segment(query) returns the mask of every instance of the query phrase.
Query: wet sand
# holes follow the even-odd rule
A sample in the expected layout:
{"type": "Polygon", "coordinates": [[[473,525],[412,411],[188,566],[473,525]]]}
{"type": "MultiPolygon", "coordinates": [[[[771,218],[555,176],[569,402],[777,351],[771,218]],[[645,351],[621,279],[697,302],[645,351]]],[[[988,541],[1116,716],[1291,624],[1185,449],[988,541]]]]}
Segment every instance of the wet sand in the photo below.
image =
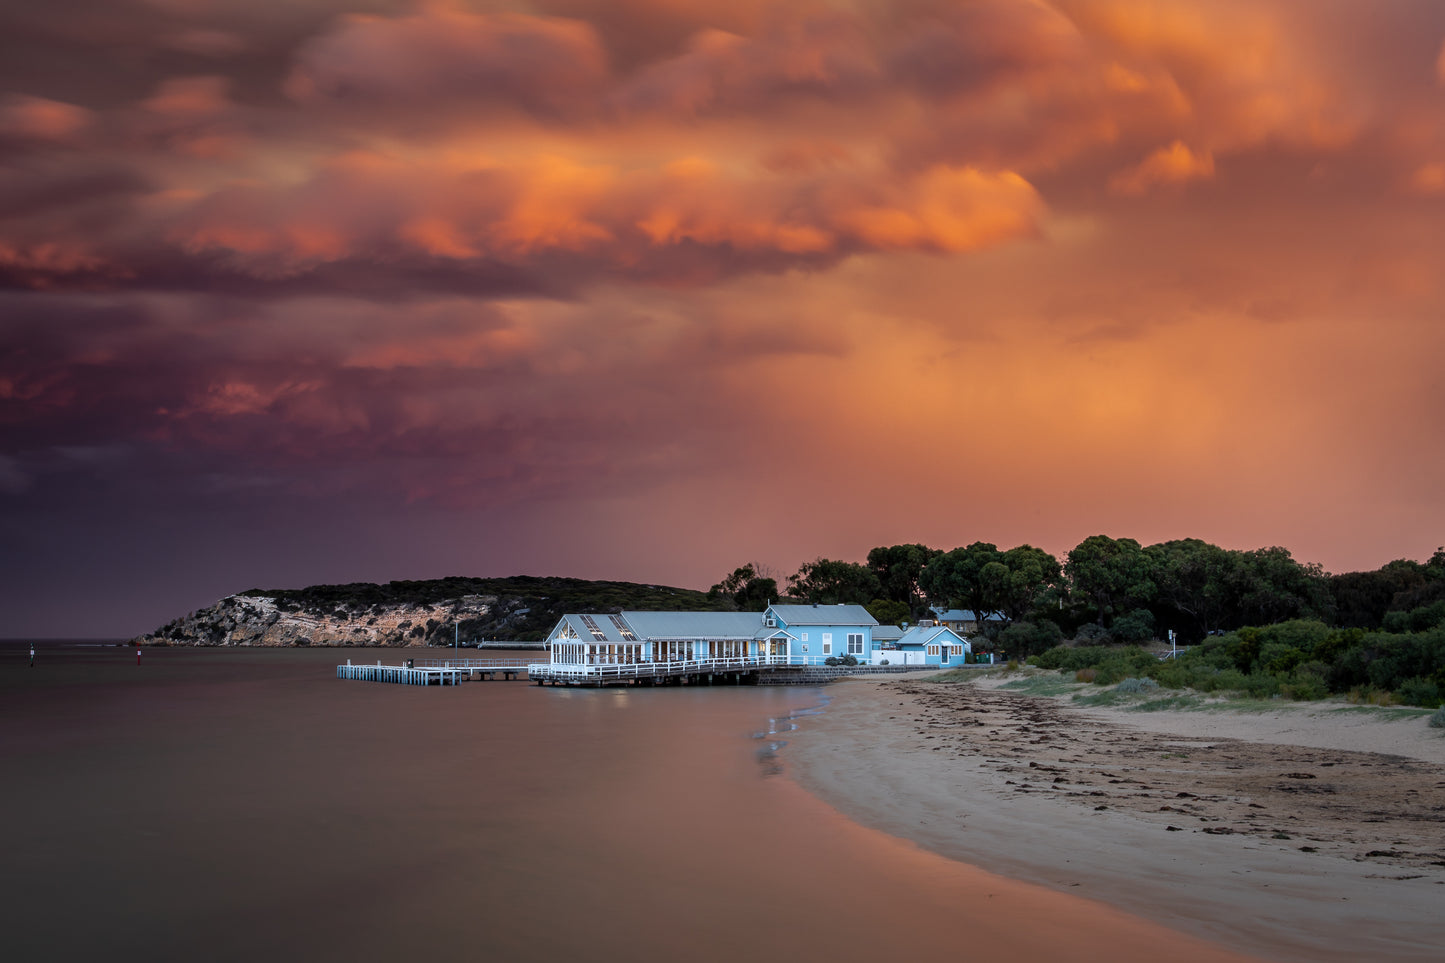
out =
{"type": "Polygon", "coordinates": [[[1077,707],[1071,701],[1001,689],[996,678],[966,683],[850,680],[830,687],[827,711],[808,720],[786,751],[798,780],[852,818],[981,868],[1091,898],[1240,951],[1283,960],[1439,960],[1445,939],[1445,737],[1420,718],[1383,722],[1378,714],[1305,708],[1266,712],[1175,711],[1142,713],[1077,707]]]}

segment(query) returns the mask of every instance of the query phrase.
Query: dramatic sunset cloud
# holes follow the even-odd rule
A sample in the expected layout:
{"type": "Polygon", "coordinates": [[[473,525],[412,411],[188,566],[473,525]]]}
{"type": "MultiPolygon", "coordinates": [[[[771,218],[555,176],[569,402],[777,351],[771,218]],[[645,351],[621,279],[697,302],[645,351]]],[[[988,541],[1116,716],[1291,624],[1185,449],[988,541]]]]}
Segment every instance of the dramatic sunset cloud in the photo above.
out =
{"type": "Polygon", "coordinates": [[[1336,572],[1426,556],[1444,540],[1445,405],[1445,7],[1421,0],[1363,6],[1346,0],[904,0],[521,2],[75,0],[61,12],[31,4],[0,15],[0,528],[5,543],[4,633],[125,635],[249,586],[466,574],[549,573],[705,586],[748,559],[786,573],[819,554],[859,560],[875,544],[1033,543],[1061,553],[1096,532],[1148,541],[1195,536],[1242,549],[1279,544],[1336,572]]]}

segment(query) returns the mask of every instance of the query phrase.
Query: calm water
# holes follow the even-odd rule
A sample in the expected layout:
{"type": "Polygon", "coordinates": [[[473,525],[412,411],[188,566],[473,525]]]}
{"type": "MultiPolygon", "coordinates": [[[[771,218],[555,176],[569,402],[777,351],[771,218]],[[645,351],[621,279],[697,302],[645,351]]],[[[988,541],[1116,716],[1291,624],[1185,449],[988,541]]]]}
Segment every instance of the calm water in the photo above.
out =
{"type": "Polygon", "coordinates": [[[1075,959],[1128,957],[1133,923],[1080,900],[1058,903],[1045,925],[1019,926],[1032,910],[1068,898],[1001,880],[850,823],[795,786],[769,749],[793,716],[820,704],[821,690],[797,687],[568,690],[498,682],[423,688],[338,681],[332,672],[347,657],[374,662],[376,651],[146,649],[140,668],[131,649],[43,647],[33,670],[22,648],[0,648],[0,755],[5,959],[290,960],[678,960],[927,960],[1052,958],[1084,919],[1105,922],[1119,938],[1063,955],[1075,959]]]}

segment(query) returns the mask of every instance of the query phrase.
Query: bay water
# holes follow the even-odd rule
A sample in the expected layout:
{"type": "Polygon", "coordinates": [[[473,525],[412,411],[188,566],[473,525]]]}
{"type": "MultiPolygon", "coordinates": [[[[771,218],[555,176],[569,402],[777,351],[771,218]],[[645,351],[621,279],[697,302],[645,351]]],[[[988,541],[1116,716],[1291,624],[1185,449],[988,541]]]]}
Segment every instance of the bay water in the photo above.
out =
{"type": "Polygon", "coordinates": [[[792,729],[826,706],[827,691],[816,687],[555,688],[501,681],[418,687],[336,680],[333,669],[348,659],[394,663],[418,652],[332,649],[146,649],[118,647],[42,644],[35,668],[20,645],[0,648],[0,826],[5,959],[286,960],[814,960],[847,961],[1143,957],[1157,934],[1102,906],[995,877],[850,822],[788,778],[786,742],[792,729]],[[1108,943],[1078,942],[1080,928],[1102,928],[1108,943]]]}

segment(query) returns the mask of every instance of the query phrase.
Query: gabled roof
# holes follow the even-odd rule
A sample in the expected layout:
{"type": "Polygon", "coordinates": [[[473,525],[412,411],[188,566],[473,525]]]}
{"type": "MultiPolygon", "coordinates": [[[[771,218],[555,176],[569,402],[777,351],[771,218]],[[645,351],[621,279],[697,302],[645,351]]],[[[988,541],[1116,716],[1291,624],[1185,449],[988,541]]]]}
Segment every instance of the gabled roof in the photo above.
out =
{"type": "Polygon", "coordinates": [[[624,612],[623,616],[641,639],[753,639],[762,624],[762,614],[757,612],[624,612]]]}
{"type": "Polygon", "coordinates": [[[945,644],[967,644],[966,640],[946,626],[915,626],[909,629],[896,643],[901,646],[910,645],[945,644]]]}
{"type": "Polygon", "coordinates": [[[872,630],[872,637],[874,641],[895,641],[903,635],[905,630],[899,626],[889,623],[882,623],[872,630]]]}
{"type": "Polygon", "coordinates": [[[877,626],[877,622],[863,606],[854,604],[824,605],[792,605],[774,604],[770,608],[786,625],[844,625],[877,626]]]}
{"type": "Polygon", "coordinates": [[[636,641],[636,638],[627,638],[627,634],[633,631],[623,619],[623,625],[618,625],[613,616],[604,614],[565,614],[560,621],[570,627],[577,636],[578,641],[587,642],[604,642],[619,643],[636,641]],[[594,627],[601,633],[601,637],[593,631],[594,627]]]}
{"type": "MultiPolygon", "coordinates": [[[[951,622],[979,621],[974,610],[952,609],[944,610],[940,607],[935,607],[931,609],[935,614],[938,621],[951,622]]],[[[1005,621],[1004,616],[996,611],[985,614],[983,621],[1005,621]]]]}

